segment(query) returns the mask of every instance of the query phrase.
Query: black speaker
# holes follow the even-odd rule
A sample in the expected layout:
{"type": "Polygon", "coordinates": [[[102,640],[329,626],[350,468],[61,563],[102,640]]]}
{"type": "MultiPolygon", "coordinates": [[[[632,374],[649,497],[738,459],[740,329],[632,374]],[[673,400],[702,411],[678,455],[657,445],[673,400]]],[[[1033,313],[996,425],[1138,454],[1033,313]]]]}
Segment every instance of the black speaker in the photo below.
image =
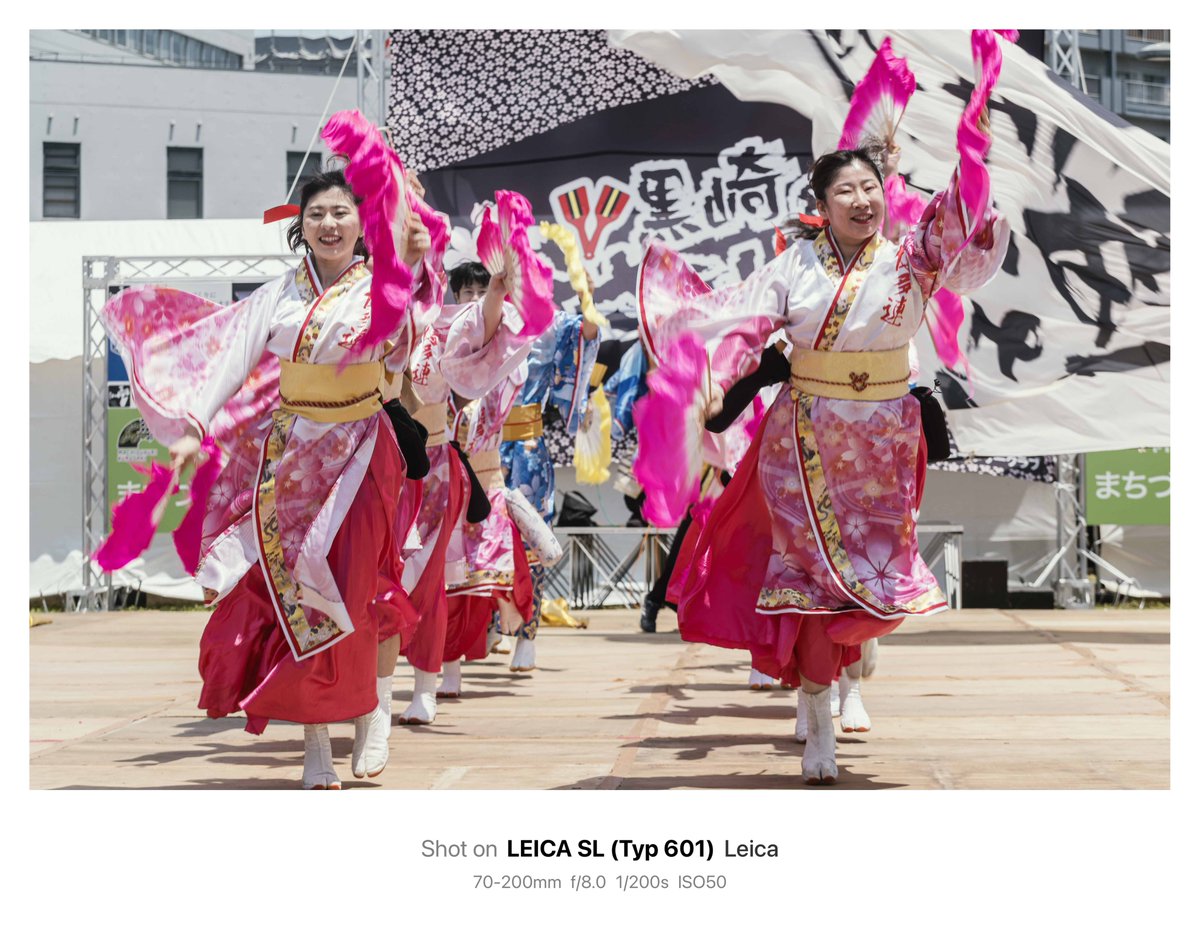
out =
{"type": "Polygon", "coordinates": [[[962,565],[963,608],[1009,608],[1009,603],[1007,588],[1007,560],[963,560],[962,565]]]}

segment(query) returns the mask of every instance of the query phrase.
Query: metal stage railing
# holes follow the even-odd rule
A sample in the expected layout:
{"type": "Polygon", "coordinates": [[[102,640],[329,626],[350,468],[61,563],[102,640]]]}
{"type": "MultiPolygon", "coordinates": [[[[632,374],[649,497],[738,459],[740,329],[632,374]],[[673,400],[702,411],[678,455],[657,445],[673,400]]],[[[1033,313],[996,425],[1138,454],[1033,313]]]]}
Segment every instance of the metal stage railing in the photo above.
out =
{"type": "MultiPolygon", "coordinates": [[[[595,609],[605,607],[638,607],[662,570],[675,528],[597,526],[593,527],[554,527],[565,552],[561,561],[549,570],[545,593],[547,597],[565,597],[572,609],[595,609]]],[[[917,532],[930,537],[921,552],[931,569],[944,568],[946,595],[949,607],[962,609],[962,525],[941,522],[918,523],[917,532]]]]}

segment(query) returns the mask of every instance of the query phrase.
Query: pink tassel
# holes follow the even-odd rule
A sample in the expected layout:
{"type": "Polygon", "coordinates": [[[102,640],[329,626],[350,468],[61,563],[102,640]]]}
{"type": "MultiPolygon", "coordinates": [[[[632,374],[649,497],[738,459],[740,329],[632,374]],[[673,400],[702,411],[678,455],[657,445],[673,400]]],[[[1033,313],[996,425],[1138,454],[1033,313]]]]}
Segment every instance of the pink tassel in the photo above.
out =
{"type": "Polygon", "coordinates": [[[778,256],[786,250],[787,246],[786,238],[781,230],[777,227],[775,228],[774,243],[774,247],[775,255],[778,256]]]}
{"type": "Polygon", "coordinates": [[[855,87],[841,137],[838,144],[838,149],[850,149],[859,146],[867,135],[875,135],[890,140],[916,87],[915,79],[904,58],[895,56],[892,51],[890,37],[885,37],[868,71],[855,87]]]}
{"type": "Polygon", "coordinates": [[[138,469],[151,478],[144,490],[127,496],[114,506],[112,516],[112,531],[92,557],[106,573],[123,568],[143,553],[150,544],[169,498],[176,486],[177,475],[169,468],[159,463],[153,463],[149,471],[138,469]]]}
{"type": "Polygon", "coordinates": [[[207,437],[202,441],[201,450],[205,457],[196,470],[189,489],[190,505],[181,524],[172,534],[175,547],[185,569],[193,576],[198,568],[203,528],[208,496],[222,469],[222,453],[216,441],[211,437],[207,437]]]}
{"type": "Polygon", "coordinates": [[[640,439],[654,439],[656,444],[639,446],[632,468],[634,477],[647,493],[642,514],[656,526],[673,526],[681,520],[686,510],[698,497],[702,470],[700,433],[705,402],[703,387],[708,362],[704,345],[695,335],[684,333],[668,347],[657,368],[648,375],[649,393],[635,404],[634,419],[640,439]]]}
{"type": "Polygon", "coordinates": [[[392,228],[404,191],[404,168],[399,158],[388,146],[381,133],[359,111],[342,111],[333,115],[322,132],[322,137],[333,150],[350,157],[344,174],[355,194],[362,199],[359,209],[363,224],[364,239],[373,257],[373,273],[371,287],[371,323],[359,337],[350,351],[364,355],[390,338],[401,329],[409,310],[413,277],[411,271],[396,251],[392,228]]]}

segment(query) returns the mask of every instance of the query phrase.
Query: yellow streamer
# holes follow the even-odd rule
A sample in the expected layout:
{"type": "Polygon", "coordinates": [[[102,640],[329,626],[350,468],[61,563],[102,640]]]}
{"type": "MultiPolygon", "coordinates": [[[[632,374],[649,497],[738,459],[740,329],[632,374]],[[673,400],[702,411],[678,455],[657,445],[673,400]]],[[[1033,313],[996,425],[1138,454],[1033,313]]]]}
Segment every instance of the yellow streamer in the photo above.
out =
{"type": "Polygon", "coordinates": [[[569,279],[572,287],[581,298],[581,310],[584,318],[600,327],[609,327],[609,322],[595,307],[592,296],[587,284],[587,275],[583,265],[579,244],[575,233],[560,225],[542,221],[539,226],[543,236],[557,244],[563,252],[569,279]]]}

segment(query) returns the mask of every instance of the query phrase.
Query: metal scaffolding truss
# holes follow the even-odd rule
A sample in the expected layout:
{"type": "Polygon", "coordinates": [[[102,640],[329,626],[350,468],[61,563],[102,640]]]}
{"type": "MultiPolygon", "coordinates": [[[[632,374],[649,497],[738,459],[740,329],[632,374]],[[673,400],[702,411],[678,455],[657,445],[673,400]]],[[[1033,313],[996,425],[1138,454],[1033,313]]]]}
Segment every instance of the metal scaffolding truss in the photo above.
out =
{"type": "Polygon", "coordinates": [[[1051,50],[1051,68],[1054,73],[1087,94],[1086,84],[1079,47],[1077,30],[1049,30],[1048,33],[1051,50]]]}
{"type": "Polygon", "coordinates": [[[387,45],[387,32],[383,30],[359,30],[357,34],[357,107],[372,124],[382,129],[387,126],[390,63],[387,45]]]}
{"type": "Polygon", "coordinates": [[[1107,572],[1116,582],[1115,599],[1117,604],[1142,588],[1137,579],[1128,575],[1101,556],[1098,551],[1089,545],[1087,533],[1088,527],[1083,501],[1083,455],[1059,455],[1057,459],[1057,481],[1055,485],[1056,511],[1056,546],[1054,550],[1034,560],[1015,565],[1011,571],[1016,578],[1033,588],[1040,588],[1052,582],[1056,608],[1083,609],[1094,607],[1096,600],[1096,583],[1091,576],[1089,564],[1099,571],[1107,572]]]}
{"type": "Polygon", "coordinates": [[[76,611],[109,610],[113,603],[112,579],[90,560],[106,535],[108,506],[107,410],[108,406],[107,339],[99,314],[114,287],[122,288],[141,283],[172,285],[185,289],[192,280],[240,282],[267,281],[294,267],[297,259],[293,255],[239,256],[137,257],[91,256],[83,257],[82,283],[83,287],[84,331],[82,370],[83,431],[82,589],[68,598],[76,611]]]}

